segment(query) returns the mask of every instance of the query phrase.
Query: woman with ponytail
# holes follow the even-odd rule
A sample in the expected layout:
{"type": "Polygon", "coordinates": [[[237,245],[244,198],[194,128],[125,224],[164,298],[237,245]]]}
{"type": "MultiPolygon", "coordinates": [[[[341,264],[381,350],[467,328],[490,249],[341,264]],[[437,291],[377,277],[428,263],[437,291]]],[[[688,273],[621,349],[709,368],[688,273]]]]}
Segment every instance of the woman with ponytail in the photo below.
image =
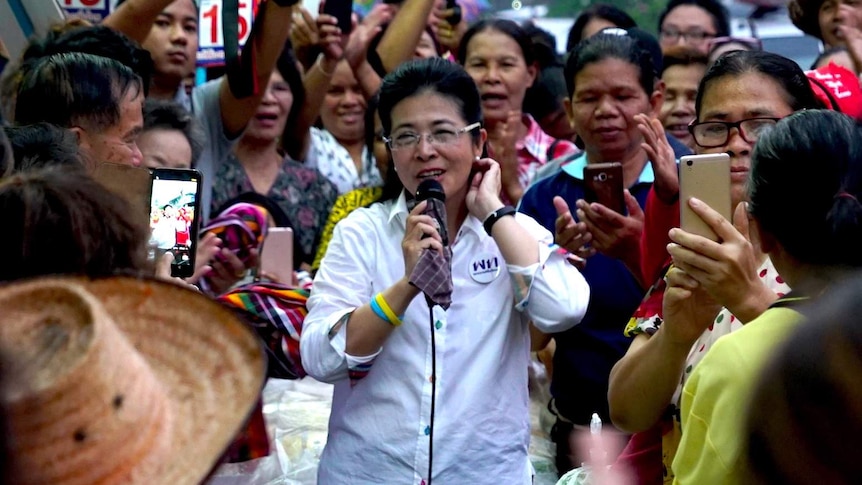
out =
{"type": "MultiPolygon", "coordinates": [[[[862,133],[853,118],[833,111],[809,110],[791,115],[760,135],[753,152],[748,191],[748,209],[752,235],[792,291],[776,300],[767,310],[740,329],[716,342],[688,377],[681,398],[682,437],[673,465],[676,483],[744,484],[743,473],[746,407],[757,377],[769,355],[803,321],[797,306],[821,295],[862,265],[862,204],[862,133]]],[[[668,288],[664,296],[664,323],[660,329],[670,339],[685,341],[684,334],[698,333],[712,322],[716,304],[695,277],[685,272],[686,264],[678,264],[668,275],[668,288]]],[[[706,220],[716,222],[721,216],[692,198],[689,203],[706,220]]]]}

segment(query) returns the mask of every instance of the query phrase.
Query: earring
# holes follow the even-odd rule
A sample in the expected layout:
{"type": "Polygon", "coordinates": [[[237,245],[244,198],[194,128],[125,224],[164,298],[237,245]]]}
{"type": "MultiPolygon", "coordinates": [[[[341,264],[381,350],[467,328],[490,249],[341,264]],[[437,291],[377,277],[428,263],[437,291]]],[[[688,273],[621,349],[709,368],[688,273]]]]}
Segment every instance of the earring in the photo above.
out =
{"type": "Polygon", "coordinates": [[[478,155],[477,154],[474,158],[475,161],[479,161],[481,157],[478,155]]]}

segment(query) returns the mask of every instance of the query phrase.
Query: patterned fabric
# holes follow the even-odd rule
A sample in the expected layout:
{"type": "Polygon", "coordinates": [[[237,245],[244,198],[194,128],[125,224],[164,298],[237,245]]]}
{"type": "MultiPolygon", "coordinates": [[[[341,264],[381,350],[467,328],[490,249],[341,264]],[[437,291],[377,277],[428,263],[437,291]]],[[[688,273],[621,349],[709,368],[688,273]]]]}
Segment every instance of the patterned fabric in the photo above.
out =
{"type": "Polygon", "coordinates": [[[356,189],[338,197],[333,206],[322,232],[320,241],[314,261],[311,268],[316,271],[319,267],[333,234],[334,229],[337,223],[349,215],[352,211],[361,207],[366,207],[377,201],[382,194],[382,187],[365,187],[367,188],[356,189]]]}
{"type": "MultiPolygon", "coordinates": [[[[662,459],[664,471],[664,483],[671,484],[674,478],[671,468],[681,437],[680,410],[680,397],[685,384],[692,371],[719,338],[740,329],[744,325],[724,307],[717,315],[713,323],[698,339],[693,346],[687,358],[682,376],[667,410],[661,420],[662,432],[662,459]]],[[[640,333],[651,335],[659,328],[662,322],[662,305],[664,292],[666,288],[664,277],[670,267],[669,265],[661,274],[660,278],[647,294],[626,329],[626,335],[634,336],[640,333]]],[[[758,275],[767,287],[782,298],[790,289],[774,268],[770,260],[767,258],[758,269],[758,275]]]]}
{"type": "MultiPolygon", "coordinates": [[[[449,241],[447,227],[438,227],[439,233],[445,245],[442,254],[434,250],[424,250],[411,274],[409,281],[426,295],[427,300],[440,306],[445,310],[451,306],[453,286],[451,266],[452,250],[448,243],[449,241]]],[[[445,226],[446,216],[446,210],[444,202],[430,197],[427,201],[426,214],[431,215],[435,221],[440,221],[445,226]]]]}
{"type": "MultiPolygon", "coordinates": [[[[278,205],[289,219],[299,247],[296,253],[299,262],[310,262],[317,249],[321,233],[333,204],[338,196],[337,188],[317,170],[305,166],[289,159],[285,158],[281,168],[266,196],[278,205]]],[[[235,155],[231,154],[220,168],[213,188],[213,206],[214,210],[228,201],[241,194],[255,191],[242,165],[235,155]]]]}
{"type": "MultiPolygon", "coordinates": [[[[309,292],[305,290],[293,289],[277,283],[259,282],[239,287],[221,296],[217,300],[238,312],[246,323],[253,327],[264,344],[268,356],[267,377],[289,379],[303,378],[306,374],[301,363],[299,348],[300,336],[303,321],[307,313],[306,304],[309,292]]],[[[228,463],[243,462],[269,455],[269,439],[263,418],[261,402],[259,401],[246,426],[237,436],[225,455],[228,463]]]]}
{"type": "MultiPolygon", "coordinates": [[[[228,208],[221,214],[212,220],[203,228],[202,233],[213,232],[222,240],[222,248],[231,250],[246,266],[251,256],[251,250],[259,248],[265,238],[268,227],[268,212],[262,207],[247,203],[237,203],[228,208]]],[[[202,290],[208,293],[212,292],[208,276],[203,276],[200,285],[202,290]]],[[[218,253],[214,256],[218,260],[223,261],[225,257],[218,253]]]]}
{"type": "Polygon", "coordinates": [[[356,164],[345,147],[338,142],[332,134],[327,131],[312,127],[311,131],[312,137],[311,146],[305,162],[306,166],[316,168],[330,181],[337,187],[339,194],[344,194],[354,189],[365,187],[375,187],[383,185],[383,180],[377,168],[373,157],[367,149],[363,146],[361,172],[357,171],[356,164]]]}
{"type": "MultiPolygon", "coordinates": [[[[572,142],[565,140],[559,140],[545,133],[534,119],[529,115],[525,115],[524,120],[528,128],[527,133],[524,138],[515,143],[519,165],[519,181],[525,190],[534,178],[539,169],[549,161],[560,157],[578,154],[579,150],[572,142]]],[[[489,154],[493,159],[494,155],[489,148],[489,154]]]]}
{"type": "Polygon", "coordinates": [[[293,288],[273,282],[256,282],[236,288],[218,298],[220,302],[243,312],[243,316],[256,330],[263,340],[269,357],[268,376],[276,378],[289,379],[303,378],[306,374],[301,363],[299,345],[303,321],[307,313],[306,304],[309,294],[308,290],[293,288]]]}

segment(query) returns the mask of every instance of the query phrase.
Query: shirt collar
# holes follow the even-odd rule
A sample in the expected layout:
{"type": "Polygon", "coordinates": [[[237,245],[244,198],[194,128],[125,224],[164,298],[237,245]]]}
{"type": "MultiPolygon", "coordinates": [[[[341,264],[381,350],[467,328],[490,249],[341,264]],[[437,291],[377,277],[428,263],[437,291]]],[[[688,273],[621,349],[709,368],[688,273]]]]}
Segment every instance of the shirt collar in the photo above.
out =
{"type": "MultiPolygon", "coordinates": [[[[406,218],[409,213],[406,190],[402,190],[401,194],[392,204],[389,211],[388,220],[390,224],[397,219],[402,226],[406,226],[406,218]]],[[[460,230],[465,229],[473,232],[480,236],[485,233],[483,225],[483,221],[481,221],[472,215],[468,215],[460,230]]],[[[450,242],[454,242],[454,238],[450,236],[450,242]]]]}
{"type": "Polygon", "coordinates": [[[522,116],[527,126],[527,132],[525,136],[517,141],[515,146],[517,151],[525,150],[535,159],[544,159],[547,155],[544,153],[542,143],[542,136],[544,133],[539,125],[530,114],[526,114],[522,116]]]}
{"type": "MultiPolygon", "coordinates": [[[[584,152],[568,163],[562,166],[562,170],[569,175],[579,180],[584,180],[584,169],[588,163],[586,153],[584,152]]],[[[645,165],[636,183],[654,183],[654,174],[652,164],[648,161],[645,165]]]]}

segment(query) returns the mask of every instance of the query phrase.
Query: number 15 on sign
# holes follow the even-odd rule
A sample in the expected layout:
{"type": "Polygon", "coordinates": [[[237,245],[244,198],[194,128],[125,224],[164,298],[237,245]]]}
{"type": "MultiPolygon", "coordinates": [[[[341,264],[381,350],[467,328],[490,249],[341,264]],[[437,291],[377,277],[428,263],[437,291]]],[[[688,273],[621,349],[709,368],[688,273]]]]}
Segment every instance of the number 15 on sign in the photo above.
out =
{"type": "MultiPolygon", "coordinates": [[[[222,24],[222,17],[223,13],[221,0],[200,0],[200,19],[199,48],[207,48],[222,47],[224,43],[222,24]]],[[[250,33],[250,29],[253,18],[253,0],[239,0],[239,23],[238,27],[239,39],[239,44],[244,45],[250,33]]]]}

